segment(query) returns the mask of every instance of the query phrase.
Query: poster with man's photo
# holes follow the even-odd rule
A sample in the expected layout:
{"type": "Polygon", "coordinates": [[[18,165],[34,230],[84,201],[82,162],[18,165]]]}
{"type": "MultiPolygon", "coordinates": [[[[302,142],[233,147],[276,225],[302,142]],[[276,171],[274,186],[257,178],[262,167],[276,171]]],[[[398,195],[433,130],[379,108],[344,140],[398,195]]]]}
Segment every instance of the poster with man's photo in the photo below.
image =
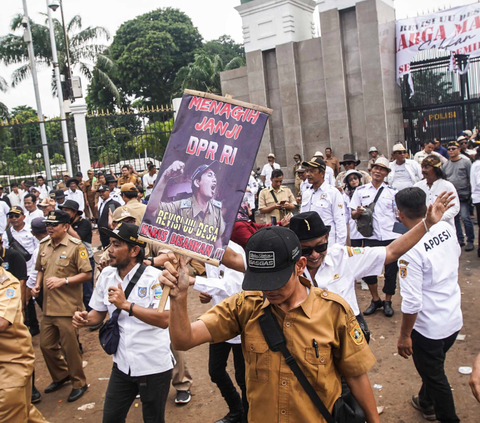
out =
{"type": "Polygon", "coordinates": [[[156,184],[149,201],[140,229],[140,235],[161,243],[166,248],[211,264],[218,265],[222,258],[230,237],[263,134],[271,110],[258,106],[206,93],[186,90],[159,170],[156,184]]]}

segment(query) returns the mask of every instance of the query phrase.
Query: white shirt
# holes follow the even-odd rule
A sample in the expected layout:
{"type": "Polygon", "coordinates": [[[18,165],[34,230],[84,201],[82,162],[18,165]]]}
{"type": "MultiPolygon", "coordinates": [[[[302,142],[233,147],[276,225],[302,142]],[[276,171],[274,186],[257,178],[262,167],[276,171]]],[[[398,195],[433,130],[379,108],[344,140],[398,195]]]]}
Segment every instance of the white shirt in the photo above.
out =
{"type": "Polygon", "coordinates": [[[31,289],[35,288],[36,283],[36,279],[38,272],[35,268],[36,262],[38,256],[39,250],[39,244],[35,249],[33,255],[32,254],[33,262],[32,269],[33,269],[30,273],[29,271],[28,277],[26,282],[26,286],[31,289]]]}
{"type": "Polygon", "coordinates": [[[436,157],[440,159],[442,165],[446,163],[448,160],[440,154],[434,151],[433,151],[429,154],[428,154],[423,150],[418,152],[414,155],[414,160],[420,165],[421,165],[424,159],[430,155],[436,156],[436,157]]]}
{"type": "Polygon", "coordinates": [[[85,206],[84,197],[84,193],[80,189],[76,189],[75,193],[70,189],[68,189],[66,193],[67,197],[68,195],[68,200],[72,200],[75,201],[79,204],[79,209],[80,211],[84,211],[85,206]]]}
{"type": "Polygon", "coordinates": [[[37,218],[38,217],[44,217],[43,211],[37,208],[34,212],[25,211],[25,223],[30,226],[33,219],[37,218]]]}
{"type": "Polygon", "coordinates": [[[413,186],[417,182],[424,178],[423,177],[420,165],[414,160],[406,159],[402,165],[398,165],[395,161],[390,162],[389,165],[391,171],[388,175],[387,179],[389,184],[398,191],[404,188],[413,186]]]}
{"type": "MultiPolygon", "coordinates": [[[[398,238],[400,234],[392,232],[394,224],[397,220],[396,216],[397,210],[395,199],[396,190],[387,185],[383,182],[379,189],[383,186],[384,188],[376,204],[373,215],[373,236],[366,239],[385,240],[392,240],[398,238]]],[[[378,191],[371,182],[368,184],[358,187],[353,194],[350,204],[351,210],[356,210],[358,206],[366,207],[373,202],[378,191]]]]}
{"type": "Polygon", "coordinates": [[[116,188],[114,188],[114,190],[110,192],[110,194],[109,198],[110,198],[118,202],[121,206],[125,205],[125,203],[123,199],[122,198],[120,189],[116,188]]]}
{"type": "Polygon", "coordinates": [[[460,212],[460,204],[458,196],[454,185],[450,182],[444,179],[438,179],[433,183],[431,188],[427,185],[427,181],[425,179],[416,183],[414,186],[419,188],[423,190],[426,194],[426,203],[427,207],[435,202],[438,195],[445,191],[454,193],[455,197],[452,202],[454,206],[447,210],[444,214],[441,220],[451,224],[454,229],[455,227],[454,217],[460,212]]]}
{"type": "Polygon", "coordinates": [[[143,185],[145,189],[145,196],[147,196],[151,194],[153,190],[153,188],[148,188],[149,185],[154,185],[155,182],[158,174],[156,173],[152,176],[148,173],[143,176],[143,185]]]}
{"type": "Polygon", "coordinates": [[[43,185],[43,186],[38,185],[37,187],[40,193],[40,198],[44,199],[45,198],[49,198],[49,194],[51,190],[51,189],[48,185],[44,184],[43,185]]]}
{"type": "Polygon", "coordinates": [[[248,198],[248,202],[251,208],[254,209],[255,207],[255,195],[257,194],[258,190],[258,185],[255,179],[251,174],[246,188],[250,190],[249,192],[245,192],[245,196],[248,198]]]}
{"type": "Polygon", "coordinates": [[[331,227],[329,236],[330,242],[345,245],[347,236],[346,226],[344,212],[344,202],[342,196],[338,190],[325,182],[315,191],[311,188],[305,191],[302,196],[301,212],[316,211],[323,220],[324,224],[331,227]]]}
{"type": "Polygon", "coordinates": [[[350,306],[357,317],[360,313],[355,292],[355,281],[364,277],[381,274],[385,263],[386,255],[386,247],[363,248],[342,246],[335,244],[328,248],[327,254],[315,275],[315,281],[312,281],[309,270],[305,269],[304,276],[309,279],[312,284],[340,295],[350,306]]]}
{"type": "Polygon", "coordinates": [[[264,165],[264,166],[261,173],[261,176],[265,176],[265,187],[270,187],[271,185],[271,175],[273,171],[275,169],[280,169],[280,165],[278,163],[274,163],[273,166],[275,168],[273,170],[272,167],[269,163],[268,163],[264,165]]]}
{"type": "MultiPolygon", "coordinates": [[[[120,339],[117,351],[113,356],[113,360],[117,365],[120,371],[133,377],[137,377],[165,372],[173,368],[173,357],[170,350],[170,339],[168,329],[162,329],[143,322],[133,316],[129,316],[128,312],[122,311],[119,316],[118,320],[120,339]]],[[[117,308],[108,301],[108,288],[112,286],[117,287],[120,282],[124,292],[139,267],[138,263],[125,277],[122,281],[116,268],[109,266],[102,271],[97,281],[89,306],[99,312],[108,312],[110,316],[117,308]]],[[[162,295],[162,290],[158,280],[161,271],[151,266],[148,266],[130,293],[128,301],[145,308],[157,309],[162,295]]],[[[167,300],[166,310],[169,310],[169,300],[167,300]]]]}
{"type": "Polygon", "coordinates": [[[305,180],[301,182],[300,187],[300,191],[303,196],[303,193],[311,187],[311,185],[308,181],[308,179],[305,179],[305,180]]]}
{"type": "Polygon", "coordinates": [[[461,252],[457,239],[455,230],[446,222],[440,222],[431,228],[417,244],[399,259],[399,277],[402,300],[401,310],[404,314],[414,314],[418,313],[414,328],[418,332],[425,337],[431,339],[444,339],[463,328],[463,319],[461,309],[461,293],[458,283],[458,277],[459,259],[461,252]]]}
{"type": "Polygon", "coordinates": [[[480,160],[476,160],[471,166],[470,175],[471,190],[472,202],[473,204],[480,203],[480,160]]]}
{"type": "MultiPolygon", "coordinates": [[[[12,226],[11,229],[12,237],[28,251],[32,256],[27,263],[27,276],[34,270],[35,261],[34,254],[35,250],[39,245],[39,241],[32,235],[30,225],[25,224],[23,228],[17,232],[12,226]]],[[[4,248],[9,248],[9,243],[7,233],[2,237],[4,248]]]]}
{"type": "Polygon", "coordinates": [[[332,168],[328,166],[326,166],[325,175],[325,181],[327,181],[330,186],[335,187],[335,179],[334,172],[332,168]]]}
{"type": "MultiPolygon", "coordinates": [[[[207,278],[197,276],[193,288],[198,291],[207,293],[212,296],[212,302],[214,306],[225,299],[242,291],[242,283],[243,285],[244,274],[221,265],[217,267],[207,264],[205,264],[207,278]],[[220,273],[223,269],[224,274],[222,279],[220,277],[220,273]]],[[[245,251],[241,246],[229,240],[228,246],[234,251],[239,254],[241,254],[245,263],[245,251]]],[[[239,335],[225,342],[233,344],[241,344],[241,336],[239,335]]]]}
{"type": "Polygon", "coordinates": [[[344,191],[343,195],[345,207],[345,218],[347,225],[348,223],[350,234],[350,239],[353,240],[363,239],[364,237],[358,231],[357,227],[356,220],[352,219],[351,216],[351,212],[350,205],[351,199],[344,191]]]}
{"type": "Polygon", "coordinates": [[[23,197],[23,191],[19,189],[17,195],[16,193],[12,191],[7,197],[8,197],[12,206],[21,206],[22,201],[21,200],[23,197]]]}
{"type": "Polygon", "coordinates": [[[5,201],[0,201],[0,234],[2,234],[5,232],[7,224],[8,214],[10,209],[5,201]]]}

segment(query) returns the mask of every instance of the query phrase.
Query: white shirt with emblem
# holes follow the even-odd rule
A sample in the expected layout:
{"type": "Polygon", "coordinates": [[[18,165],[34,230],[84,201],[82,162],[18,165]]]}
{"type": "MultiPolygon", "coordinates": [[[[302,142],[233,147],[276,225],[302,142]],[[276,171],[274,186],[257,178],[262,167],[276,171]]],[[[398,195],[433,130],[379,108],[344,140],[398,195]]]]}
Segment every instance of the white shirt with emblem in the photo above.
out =
{"type": "Polygon", "coordinates": [[[340,295],[350,306],[357,317],[360,313],[355,291],[355,281],[364,277],[381,274],[385,263],[386,255],[386,247],[369,247],[365,248],[341,246],[337,244],[329,247],[326,255],[315,276],[315,281],[313,281],[309,271],[305,269],[304,276],[309,279],[313,285],[340,295]]]}
{"type": "MultiPolygon", "coordinates": [[[[25,224],[23,228],[18,232],[12,227],[10,228],[12,236],[20,244],[31,254],[31,258],[27,263],[27,275],[34,271],[35,261],[34,254],[35,250],[39,245],[39,241],[35,238],[31,232],[31,229],[29,225],[25,224]]],[[[2,236],[3,247],[9,249],[9,243],[7,233],[2,236]]]]}
{"type": "Polygon", "coordinates": [[[454,185],[450,182],[444,179],[439,179],[434,182],[430,188],[425,179],[416,183],[414,186],[420,188],[425,192],[426,196],[426,203],[427,207],[435,202],[437,197],[443,192],[445,191],[454,193],[455,197],[452,202],[453,206],[445,212],[441,220],[445,221],[455,227],[454,217],[460,212],[460,204],[456,189],[454,185]]]}
{"type": "MultiPolygon", "coordinates": [[[[122,311],[119,316],[118,320],[120,339],[117,351],[113,356],[113,360],[120,371],[133,377],[137,377],[165,372],[173,368],[174,359],[170,350],[170,339],[168,329],[162,329],[145,323],[133,316],[129,316],[128,312],[122,311]]],[[[139,267],[138,263],[125,277],[122,281],[116,268],[109,266],[102,271],[97,281],[89,306],[99,312],[108,312],[110,316],[116,310],[115,306],[108,301],[108,288],[112,286],[117,287],[120,282],[124,292],[139,267]]],[[[128,301],[145,308],[157,309],[160,301],[162,291],[158,281],[161,270],[148,266],[130,293],[128,301]]],[[[165,308],[169,310],[169,299],[165,308]]]]}
{"type": "Polygon", "coordinates": [[[461,292],[458,283],[458,272],[461,249],[458,243],[455,230],[446,222],[440,222],[431,228],[418,243],[398,260],[399,270],[400,291],[402,298],[401,311],[406,314],[414,314],[418,313],[414,329],[426,338],[438,340],[446,338],[460,330],[463,325],[463,318],[461,308],[461,292]]]}
{"type": "Polygon", "coordinates": [[[301,212],[316,211],[323,220],[324,224],[331,227],[329,238],[330,242],[345,245],[347,237],[347,233],[344,212],[344,202],[342,196],[338,190],[334,188],[326,181],[316,190],[310,188],[303,192],[302,199],[301,212]]]}
{"type": "MultiPolygon", "coordinates": [[[[392,232],[394,223],[398,221],[396,217],[397,209],[395,199],[396,190],[383,183],[379,188],[385,187],[376,203],[373,215],[373,235],[367,239],[371,239],[383,241],[386,240],[392,240],[398,238],[400,234],[392,232]]],[[[378,190],[374,187],[372,183],[358,187],[353,194],[350,204],[350,210],[356,210],[358,206],[366,207],[373,202],[377,194],[378,190]]]]}

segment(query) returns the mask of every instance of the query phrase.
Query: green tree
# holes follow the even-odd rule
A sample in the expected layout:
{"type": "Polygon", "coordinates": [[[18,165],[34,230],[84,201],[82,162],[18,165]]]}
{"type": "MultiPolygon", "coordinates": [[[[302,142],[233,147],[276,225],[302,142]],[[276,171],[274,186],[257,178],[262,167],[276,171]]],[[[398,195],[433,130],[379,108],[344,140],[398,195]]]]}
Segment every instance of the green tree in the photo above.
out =
{"type": "Polygon", "coordinates": [[[65,164],[66,162],[64,156],[56,152],[50,160],[52,164],[56,165],[65,164]]]}
{"type": "MultiPolygon", "coordinates": [[[[0,102],[0,122],[9,118],[9,113],[8,108],[4,103],[0,102]]],[[[4,78],[0,76],[0,92],[6,92],[8,88],[8,84],[4,78]]]]}
{"type": "Polygon", "coordinates": [[[157,121],[150,123],[146,126],[144,133],[135,137],[130,143],[135,149],[135,152],[140,155],[147,151],[149,156],[153,155],[154,158],[161,159],[164,153],[170,137],[171,129],[173,126],[173,118],[164,122],[157,121]]]}
{"type": "Polygon", "coordinates": [[[410,99],[411,91],[407,81],[406,80],[402,86],[402,100],[404,106],[422,106],[426,104],[432,104],[445,103],[453,100],[453,86],[451,81],[446,78],[446,72],[437,72],[430,69],[414,72],[412,76],[415,90],[414,94],[410,99]]]}
{"type": "MultiPolygon", "coordinates": [[[[66,25],[68,49],[72,67],[77,66],[80,71],[88,80],[92,79],[91,63],[101,60],[105,67],[114,66],[108,57],[101,54],[105,49],[104,45],[95,43],[99,37],[104,37],[108,40],[110,36],[107,30],[102,27],[88,27],[82,30],[82,18],[77,14],[66,25]]],[[[12,32],[0,38],[0,61],[6,65],[23,64],[12,72],[12,87],[16,86],[30,76],[30,69],[27,45],[24,41],[23,36],[15,33],[22,30],[22,23],[23,15],[19,14],[13,18],[11,26],[12,32]]],[[[37,65],[53,66],[49,30],[48,25],[38,24],[30,20],[31,30],[37,65]]],[[[65,44],[62,24],[57,19],[53,19],[55,38],[57,48],[60,73],[68,78],[68,70],[66,53],[67,49],[65,44]]],[[[100,69],[95,69],[96,75],[116,97],[120,97],[118,90],[107,74],[100,69]]],[[[52,92],[55,96],[56,88],[52,73],[52,92]]]]}
{"type": "Polygon", "coordinates": [[[175,77],[179,69],[191,62],[194,56],[194,52],[202,47],[202,38],[196,27],[194,27],[190,18],[178,9],[166,8],[156,10],[139,16],[122,24],[118,30],[109,49],[111,59],[116,62],[117,68],[115,74],[125,94],[143,99],[148,104],[156,106],[169,103],[171,99],[175,77]]]}
{"type": "Polygon", "coordinates": [[[235,69],[243,65],[243,58],[238,56],[233,58],[225,67],[219,55],[217,55],[212,59],[202,53],[195,56],[195,61],[180,69],[175,80],[175,89],[178,96],[186,89],[190,89],[214,93],[221,94],[221,88],[220,73],[225,70],[235,69]]]}
{"type": "Polygon", "coordinates": [[[245,66],[245,53],[243,45],[237,43],[228,35],[223,35],[217,39],[209,41],[204,43],[203,50],[206,55],[210,57],[220,56],[223,63],[228,63],[237,57],[241,57],[243,60],[241,66],[245,66]]]}

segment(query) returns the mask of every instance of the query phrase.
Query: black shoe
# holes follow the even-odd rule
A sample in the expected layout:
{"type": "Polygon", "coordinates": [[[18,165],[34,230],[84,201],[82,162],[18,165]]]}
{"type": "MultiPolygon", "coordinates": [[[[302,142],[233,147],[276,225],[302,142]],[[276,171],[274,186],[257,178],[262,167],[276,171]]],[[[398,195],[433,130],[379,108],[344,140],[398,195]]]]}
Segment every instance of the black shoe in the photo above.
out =
{"type": "Polygon", "coordinates": [[[386,317],[391,317],[394,315],[394,311],[392,307],[392,302],[390,301],[384,301],[383,303],[384,313],[386,317]]]}
{"type": "Polygon", "coordinates": [[[191,394],[189,390],[178,390],[177,393],[175,400],[175,403],[178,404],[186,404],[190,402],[191,398],[191,394]]]}
{"type": "Polygon", "coordinates": [[[225,417],[215,422],[216,423],[242,423],[243,413],[241,410],[240,411],[236,411],[234,412],[230,411],[225,417]]]}
{"type": "Polygon", "coordinates": [[[474,249],[474,247],[473,242],[467,242],[466,245],[465,250],[466,252],[473,251],[474,249]]]}
{"type": "Polygon", "coordinates": [[[39,327],[37,326],[33,327],[30,327],[29,330],[32,337],[33,337],[39,334],[40,332],[39,327]]]}
{"type": "Polygon", "coordinates": [[[459,242],[460,247],[464,247],[465,246],[465,242],[461,241],[463,242],[459,242]]]}
{"type": "Polygon", "coordinates": [[[33,386],[32,389],[31,399],[31,403],[33,404],[37,403],[41,401],[41,395],[39,391],[37,390],[35,386],[33,386]]]}
{"type": "Polygon", "coordinates": [[[411,401],[411,405],[416,409],[420,411],[425,419],[429,421],[437,421],[435,411],[433,406],[430,406],[426,408],[421,407],[419,397],[418,395],[413,395],[411,401]]]}
{"type": "Polygon", "coordinates": [[[77,389],[72,389],[67,401],[69,402],[73,402],[81,398],[87,390],[88,389],[88,385],[85,385],[84,387],[77,389]]]}
{"type": "Polygon", "coordinates": [[[370,306],[362,313],[365,315],[370,315],[374,313],[377,309],[382,308],[384,304],[382,300],[379,299],[378,301],[373,301],[372,299],[370,306]]]}
{"type": "Polygon", "coordinates": [[[54,392],[60,389],[64,384],[70,380],[70,377],[68,376],[62,380],[58,382],[52,382],[44,391],[46,394],[54,392]]]}

